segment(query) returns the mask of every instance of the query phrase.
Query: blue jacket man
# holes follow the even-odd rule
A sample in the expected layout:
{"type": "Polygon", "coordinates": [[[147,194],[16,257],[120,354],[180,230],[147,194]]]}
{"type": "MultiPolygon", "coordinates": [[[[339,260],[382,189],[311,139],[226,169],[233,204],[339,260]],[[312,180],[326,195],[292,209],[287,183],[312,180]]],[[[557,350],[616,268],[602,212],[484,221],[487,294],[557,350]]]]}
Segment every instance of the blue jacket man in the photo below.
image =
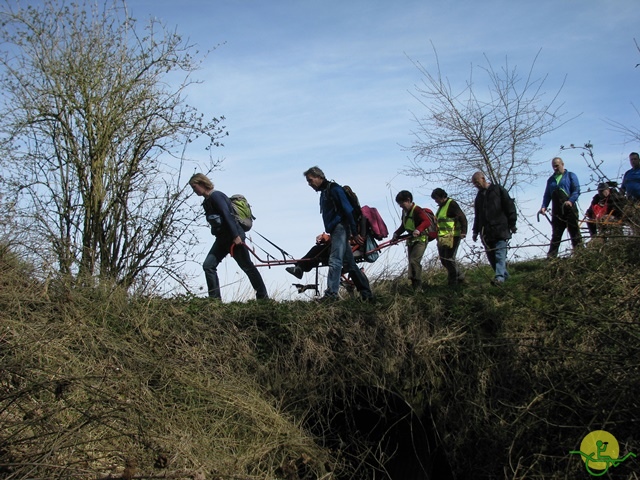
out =
{"type": "Polygon", "coordinates": [[[331,251],[329,257],[329,271],[327,279],[327,288],[321,300],[337,300],[340,283],[340,278],[344,267],[345,272],[349,274],[360,293],[363,300],[369,300],[373,298],[368,279],[356,265],[349,241],[350,238],[357,236],[357,227],[353,214],[353,208],[350,203],[343,188],[335,182],[329,182],[320,167],[314,166],[303,173],[311,188],[320,193],[320,209],[324,223],[325,231],[331,235],[331,251]]]}
{"type": "Polygon", "coordinates": [[[640,200],[640,155],[633,151],[629,156],[630,164],[632,168],[625,172],[622,182],[621,189],[629,200],[636,202],[640,200]]]}
{"type": "Polygon", "coordinates": [[[344,188],[336,183],[328,181],[325,179],[322,184],[320,199],[320,207],[324,225],[325,231],[331,235],[335,229],[337,225],[342,224],[348,226],[350,235],[357,235],[357,227],[353,213],[353,208],[346,195],[344,188]]]}
{"type": "Polygon", "coordinates": [[[560,157],[554,157],[552,161],[553,174],[548,178],[541,207],[539,213],[545,214],[550,203],[552,204],[552,236],[547,257],[552,258],[557,257],[559,248],[565,229],[568,230],[574,250],[583,244],[580,231],[578,211],[576,203],[580,193],[580,186],[577,176],[573,173],[566,170],[563,161],[560,157]]]}

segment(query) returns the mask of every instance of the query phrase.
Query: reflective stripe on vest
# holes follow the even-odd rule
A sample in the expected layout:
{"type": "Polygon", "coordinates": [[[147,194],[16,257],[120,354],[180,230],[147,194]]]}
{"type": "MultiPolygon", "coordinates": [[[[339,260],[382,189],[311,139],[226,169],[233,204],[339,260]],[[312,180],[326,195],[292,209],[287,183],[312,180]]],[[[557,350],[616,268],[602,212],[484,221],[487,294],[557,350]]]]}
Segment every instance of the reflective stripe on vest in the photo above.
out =
{"type": "Polygon", "coordinates": [[[460,229],[455,220],[455,218],[451,218],[447,217],[448,209],[452,199],[448,199],[444,206],[440,207],[437,213],[438,235],[442,237],[447,236],[460,236],[460,229]]]}

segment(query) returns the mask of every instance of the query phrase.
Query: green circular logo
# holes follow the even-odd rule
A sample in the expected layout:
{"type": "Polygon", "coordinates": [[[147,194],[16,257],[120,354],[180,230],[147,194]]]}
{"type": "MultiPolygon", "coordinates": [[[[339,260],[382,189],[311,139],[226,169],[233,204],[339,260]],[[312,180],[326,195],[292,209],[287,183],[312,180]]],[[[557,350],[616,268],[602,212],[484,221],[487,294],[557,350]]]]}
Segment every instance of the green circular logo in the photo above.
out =
{"type": "Polygon", "coordinates": [[[582,458],[587,464],[588,469],[596,471],[606,471],[612,460],[617,460],[619,457],[619,444],[616,438],[608,432],[603,430],[597,430],[591,432],[585,436],[580,445],[580,451],[589,456],[582,458]],[[589,457],[594,459],[589,461],[589,457]]]}
{"type": "Polygon", "coordinates": [[[602,430],[597,430],[591,432],[585,436],[580,445],[580,451],[571,451],[570,454],[579,454],[582,458],[588,473],[593,476],[600,476],[605,475],[610,467],[617,467],[627,459],[636,457],[635,453],[629,452],[623,458],[619,458],[620,452],[620,447],[616,438],[609,432],[602,430]]]}

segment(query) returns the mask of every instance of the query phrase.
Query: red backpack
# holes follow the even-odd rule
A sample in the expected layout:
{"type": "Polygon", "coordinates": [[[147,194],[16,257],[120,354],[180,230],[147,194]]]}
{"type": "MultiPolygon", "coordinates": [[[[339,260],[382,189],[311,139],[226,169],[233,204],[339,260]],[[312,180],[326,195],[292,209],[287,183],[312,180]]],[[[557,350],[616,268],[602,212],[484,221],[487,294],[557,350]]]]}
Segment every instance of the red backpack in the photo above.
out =
{"type": "Polygon", "coordinates": [[[362,206],[361,208],[362,214],[367,220],[371,228],[372,233],[375,239],[382,240],[388,236],[388,230],[386,225],[384,221],[376,208],[367,206],[362,206]]]}
{"type": "Polygon", "coordinates": [[[437,238],[438,234],[437,224],[437,220],[432,210],[426,207],[421,207],[427,215],[430,221],[430,225],[427,229],[425,233],[427,234],[427,243],[437,238]]]}

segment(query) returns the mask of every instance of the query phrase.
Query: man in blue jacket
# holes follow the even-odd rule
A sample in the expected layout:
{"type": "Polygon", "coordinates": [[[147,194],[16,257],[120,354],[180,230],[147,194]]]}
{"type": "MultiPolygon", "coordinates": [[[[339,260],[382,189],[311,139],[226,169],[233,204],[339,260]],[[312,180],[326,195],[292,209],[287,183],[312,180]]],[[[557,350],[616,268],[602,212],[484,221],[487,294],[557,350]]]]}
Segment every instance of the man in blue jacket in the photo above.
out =
{"type": "Polygon", "coordinates": [[[321,300],[337,300],[343,266],[345,271],[349,273],[360,293],[363,300],[371,300],[373,297],[367,277],[362,272],[355,263],[349,240],[357,236],[358,232],[353,213],[353,209],[343,188],[336,183],[328,181],[320,167],[314,166],[303,173],[310,187],[320,193],[320,208],[326,233],[331,235],[331,249],[329,257],[329,270],[327,280],[327,288],[321,300]]]}
{"type": "Polygon", "coordinates": [[[632,152],[629,156],[629,158],[631,169],[627,170],[624,175],[622,180],[621,189],[628,199],[634,202],[640,201],[640,155],[636,152],[632,152]]]}
{"type": "Polygon", "coordinates": [[[550,203],[552,204],[552,237],[547,257],[552,258],[557,257],[559,248],[565,229],[568,230],[574,250],[583,244],[579,224],[578,210],[576,203],[580,193],[580,186],[577,176],[573,173],[566,170],[563,161],[559,156],[552,159],[552,167],[554,172],[547,181],[541,208],[539,213],[545,214],[550,203]]]}

